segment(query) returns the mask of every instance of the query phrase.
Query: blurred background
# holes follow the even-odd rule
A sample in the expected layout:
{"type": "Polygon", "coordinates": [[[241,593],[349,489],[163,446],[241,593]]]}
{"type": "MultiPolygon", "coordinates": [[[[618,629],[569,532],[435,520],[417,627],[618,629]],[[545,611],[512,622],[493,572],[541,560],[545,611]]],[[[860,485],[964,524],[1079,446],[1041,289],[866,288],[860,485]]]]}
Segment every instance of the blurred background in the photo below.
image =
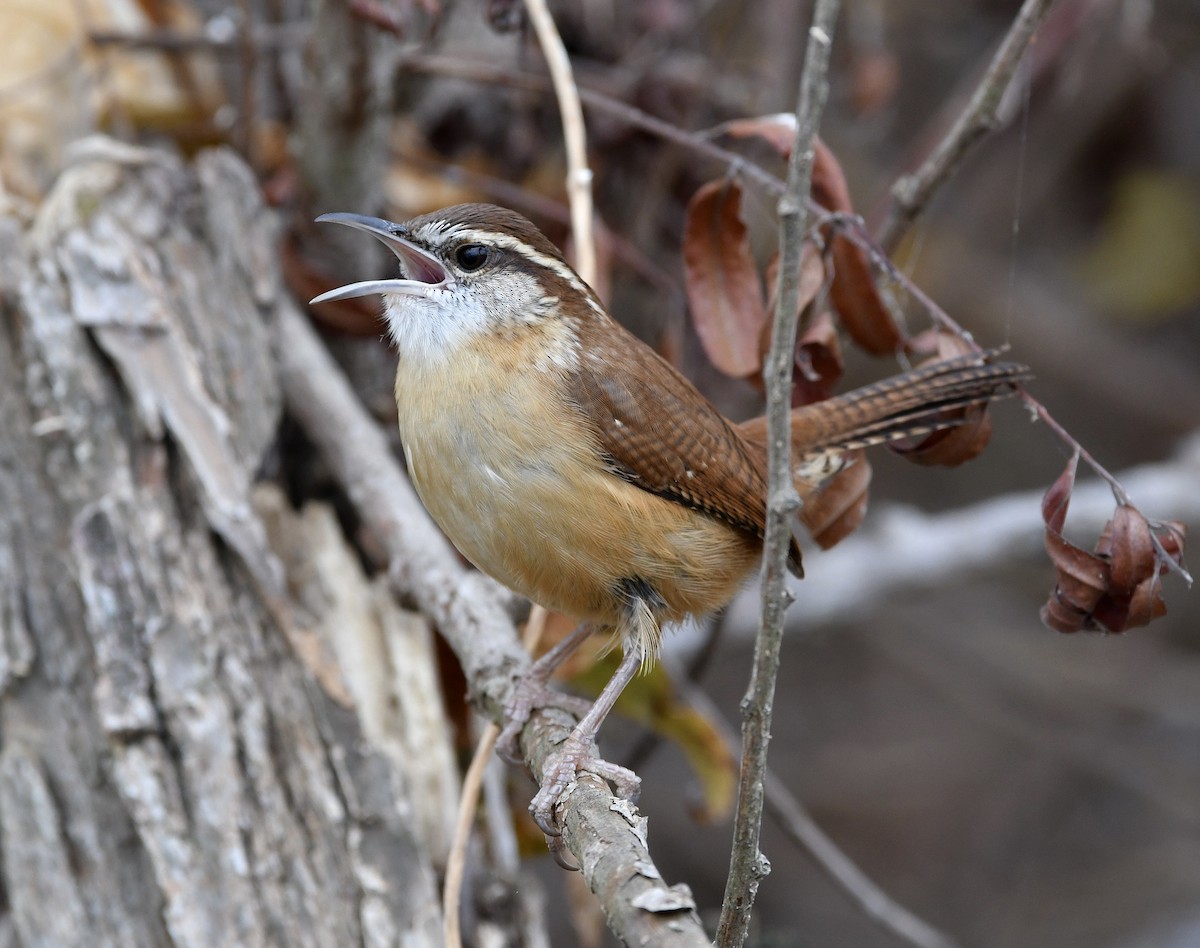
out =
{"type": "MultiPolygon", "coordinates": [[[[771,766],[843,850],[900,903],[968,946],[1200,946],[1200,598],[1176,576],[1165,579],[1168,616],[1127,636],[1058,635],[1038,621],[1055,573],[1041,550],[1037,498],[1060,472],[1069,452],[1013,402],[993,411],[996,434],[983,458],[955,470],[917,468],[878,452],[867,525],[842,551],[810,552],[778,688],[771,766]],[[806,586],[817,584],[825,555],[849,592],[806,614],[806,586]],[[931,525],[953,525],[964,548],[948,558],[926,549],[931,525]],[[891,583],[870,552],[880,548],[911,571],[891,583]],[[976,506],[1010,494],[1022,502],[999,509],[976,506]]],[[[155,2],[146,0],[3,0],[0,4],[0,174],[7,208],[36,207],[74,139],[97,130],[190,153],[220,143],[237,149],[256,171],[282,222],[281,261],[298,298],[383,271],[359,241],[309,227],[316,213],[344,209],[399,219],[459,201],[488,200],[525,212],[562,245],[568,240],[560,127],[539,51],[517,5],[494,0],[155,2]]],[[[1005,344],[1035,371],[1034,394],[1111,471],[1153,466],[1127,485],[1148,517],[1196,522],[1200,416],[1200,20],[1192,0],[1060,0],[1037,35],[1002,109],[1002,123],[920,218],[895,257],[899,267],[986,346],[1005,344]]],[[[727,119],[793,110],[810,5],[789,0],[562,0],[551,5],[581,85],[688,131],[712,130],[727,119]]],[[[883,222],[896,178],[917,166],[954,121],[1019,7],[1017,3],[847,0],[839,22],[823,136],[845,169],[856,208],[872,228],[883,222]]],[[[600,232],[600,291],[615,315],[680,364],[720,406],[739,418],[759,412],[758,392],[709,366],[688,323],[680,248],[684,209],[698,186],[726,170],[702,154],[642,129],[614,109],[586,110],[600,232]]],[[[871,923],[768,821],[762,846],[772,865],[755,909],[755,945],[897,945],[871,923]]],[[[668,881],[688,881],[704,909],[719,906],[728,861],[729,821],[701,827],[688,818],[692,779],[678,747],[659,744],[640,767],[653,852],[668,881]]],[[[371,410],[390,423],[392,361],[369,307],[330,309],[314,316],[371,410]]],[[[755,608],[753,593],[733,607],[696,677],[731,722],[749,673],[755,608]]],[[[285,478],[294,498],[338,496],[307,447],[285,431],[270,475],[285,478]]],[[[775,240],[773,199],[748,187],[743,210],[763,261],[775,240]]],[[[848,350],[846,386],[893,373],[896,365],[848,350]]],[[[1071,536],[1090,549],[1108,514],[1102,492],[1071,536]]],[[[605,735],[614,760],[644,740],[637,726],[618,723],[605,735]]],[[[573,925],[556,913],[552,944],[590,943],[580,908],[573,925]]],[[[674,662],[695,660],[707,633],[685,629],[671,648],[674,662]]],[[[541,874],[552,906],[573,881],[549,864],[541,874]]],[[[733,146],[779,175],[783,165],[767,148],[733,146]]]]}

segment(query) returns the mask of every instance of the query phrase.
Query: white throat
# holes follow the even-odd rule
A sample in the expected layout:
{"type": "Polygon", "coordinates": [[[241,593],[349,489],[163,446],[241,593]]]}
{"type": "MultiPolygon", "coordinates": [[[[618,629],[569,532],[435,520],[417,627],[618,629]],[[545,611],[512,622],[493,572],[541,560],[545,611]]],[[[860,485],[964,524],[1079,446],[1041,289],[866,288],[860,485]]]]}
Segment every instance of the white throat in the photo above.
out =
{"type": "Polygon", "coordinates": [[[425,364],[437,363],[452,357],[474,339],[487,332],[494,322],[475,296],[459,283],[443,288],[435,288],[421,296],[390,294],[384,295],[385,313],[389,333],[401,358],[425,364]]]}

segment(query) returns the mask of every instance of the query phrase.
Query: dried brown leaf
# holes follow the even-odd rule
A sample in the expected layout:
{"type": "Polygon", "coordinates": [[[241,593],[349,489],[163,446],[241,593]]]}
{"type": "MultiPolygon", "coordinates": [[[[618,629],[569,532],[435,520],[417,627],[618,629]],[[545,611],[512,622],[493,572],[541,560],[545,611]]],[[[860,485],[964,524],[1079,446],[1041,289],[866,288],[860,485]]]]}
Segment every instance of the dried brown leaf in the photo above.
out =
{"type": "Polygon", "coordinates": [[[1071,458],[1063,471],[1043,496],[1042,505],[1042,517],[1047,526],[1055,532],[1060,533],[1065,521],[1070,495],[1073,490],[1079,458],[1077,452],[1071,458]]]}
{"type": "MultiPolygon", "coordinates": [[[[903,347],[904,337],[879,293],[868,253],[841,233],[833,232],[830,251],[834,271],[831,289],[831,299],[848,333],[861,348],[874,355],[891,355],[903,347]]],[[[812,195],[816,202],[832,212],[852,214],[853,208],[844,174],[833,152],[817,138],[813,172],[812,195]]]]}
{"type": "Polygon", "coordinates": [[[702,185],[689,203],[685,226],[683,246],[687,292],[697,333],[708,357],[717,368],[728,375],[740,378],[759,370],[759,337],[766,318],[762,286],[750,250],[748,231],[740,215],[741,188],[734,180],[719,180],[702,185]]]}
{"type": "Polygon", "coordinates": [[[1040,617],[1043,623],[1053,630],[1066,634],[1077,632],[1084,628],[1088,620],[1088,613],[1060,599],[1057,588],[1040,610],[1040,617]]]}
{"type": "Polygon", "coordinates": [[[830,312],[826,310],[818,314],[797,341],[795,356],[795,369],[793,377],[792,407],[809,404],[829,398],[841,377],[844,369],[839,338],[830,312]]]}
{"type": "Polygon", "coordinates": [[[953,427],[941,428],[925,436],[917,443],[910,445],[901,442],[892,446],[893,451],[908,460],[924,466],[957,466],[978,456],[989,442],[992,430],[991,420],[985,405],[975,405],[957,411],[963,420],[953,427]]]}
{"type": "Polygon", "coordinates": [[[1042,514],[1046,526],[1044,540],[1047,552],[1058,573],[1058,581],[1052,596],[1042,611],[1043,622],[1061,632],[1070,632],[1089,627],[1089,618],[1107,589],[1109,582],[1107,563],[1100,557],[1085,551],[1065,539],[1062,534],[1077,469],[1078,457],[1076,453],[1043,497],[1042,514]]]}
{"type": "Polygon", "coordinates": [[[1158,554],[1154,547],[1149,524],[1141,512],[1125,503],[1118,507],[1110,524],[1108,547],[1105,551],[1110,559],[1110,574],[1115,591],[1132,594],[1137,586],[1157,572],[1158,554]]]}
{"type": "MultiPolygon", "coordinates": [[[[843,367],[839,340],[830,314],[826,311],[817,315],[798,338],[795,351],[796,369],[793,379],[792,404],[796,406],[828,398],[842,373],[843,367]]],[[[798,308],[799,313],[810,305],[825,284],[825,269],[821,256],[812,245],[806,243],[802,254],[798,308]]],[[[760,332],[759,345],[760,366],[764,363],[770,346],[777,288],[779,256],[774,254],[766,269],[765,278],[770,297],[767,307],[768,318],[760,332]]],[[[750,379],[761,391],[763,387],[761,369],[750,379]]]]}
{"type": "Polygon", "coordinates": [[[1045,540],[1047,550],[1058,572],[1058,584],[1040,613],[1044,624],[1060,632],[1088,630],[1118,633],[1147,624],[1167,613],[1161,590],[1161,576],[1179,563],[1183,544],[1183,529],[1174,523],[1151,526],[1141,512],[1126,503],[1118,506],[1113,518],[1105,526],[1092,554],[1065,540],[1062,533],[1078,461],[1077,453],[1043,498],[1042,511],[1046,525],[1045,540]],[[1155,531],[1160,529],[1159,548],[1155,546],[1155,531]]]}

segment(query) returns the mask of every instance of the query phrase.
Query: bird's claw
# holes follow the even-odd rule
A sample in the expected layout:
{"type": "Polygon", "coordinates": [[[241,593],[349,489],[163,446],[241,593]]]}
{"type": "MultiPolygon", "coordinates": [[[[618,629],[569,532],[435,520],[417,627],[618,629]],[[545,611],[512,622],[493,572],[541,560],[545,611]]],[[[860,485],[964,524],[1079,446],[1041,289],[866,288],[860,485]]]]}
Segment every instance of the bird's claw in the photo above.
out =
{"type": "Polygon", "coordinates": [[[504,725],[497,739],[496,752],[508,763],[519,766],[524,763],[519,744],[521,732],[535,710],[545,708],[559,708],[579,718],[586,713],[591,704],[585,700],[553,689],[543,683],[525,678],[518,682],[505,708],[504,725]]]}
{"type": "Polygon", "coordinates": [[[617,796],[635,803],[640,792],[640,779],[636,773],[622,766],[604,760],[595,755],[591,742],[585,743],[572,734],[547,761],[543,772],[540,789],[531,802],[528,810],[535,822],[546,836],[548,843],[562,835],[554,811],[574,782],[579,772],[590,773],[612,784],[617,796]]]}

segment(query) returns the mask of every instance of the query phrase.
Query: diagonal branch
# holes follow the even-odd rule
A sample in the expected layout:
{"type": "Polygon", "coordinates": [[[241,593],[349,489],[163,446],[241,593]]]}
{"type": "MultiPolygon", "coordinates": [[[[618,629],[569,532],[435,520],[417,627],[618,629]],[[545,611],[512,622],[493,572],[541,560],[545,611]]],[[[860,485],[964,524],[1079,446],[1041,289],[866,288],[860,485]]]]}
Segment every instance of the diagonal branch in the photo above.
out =
{"type": "Polygon", "coordinates": [[[898,180],[892,190],[893,202],[887,219],[879,234],[878,243],[891,252],[937,190],[958,170],[966,156],[998,123],[1001,104],[1033,35],[1055,0],[1025,0],[1008,33],[1004,38],[967,106],[929,157],[917,171],[898,180]]]}

